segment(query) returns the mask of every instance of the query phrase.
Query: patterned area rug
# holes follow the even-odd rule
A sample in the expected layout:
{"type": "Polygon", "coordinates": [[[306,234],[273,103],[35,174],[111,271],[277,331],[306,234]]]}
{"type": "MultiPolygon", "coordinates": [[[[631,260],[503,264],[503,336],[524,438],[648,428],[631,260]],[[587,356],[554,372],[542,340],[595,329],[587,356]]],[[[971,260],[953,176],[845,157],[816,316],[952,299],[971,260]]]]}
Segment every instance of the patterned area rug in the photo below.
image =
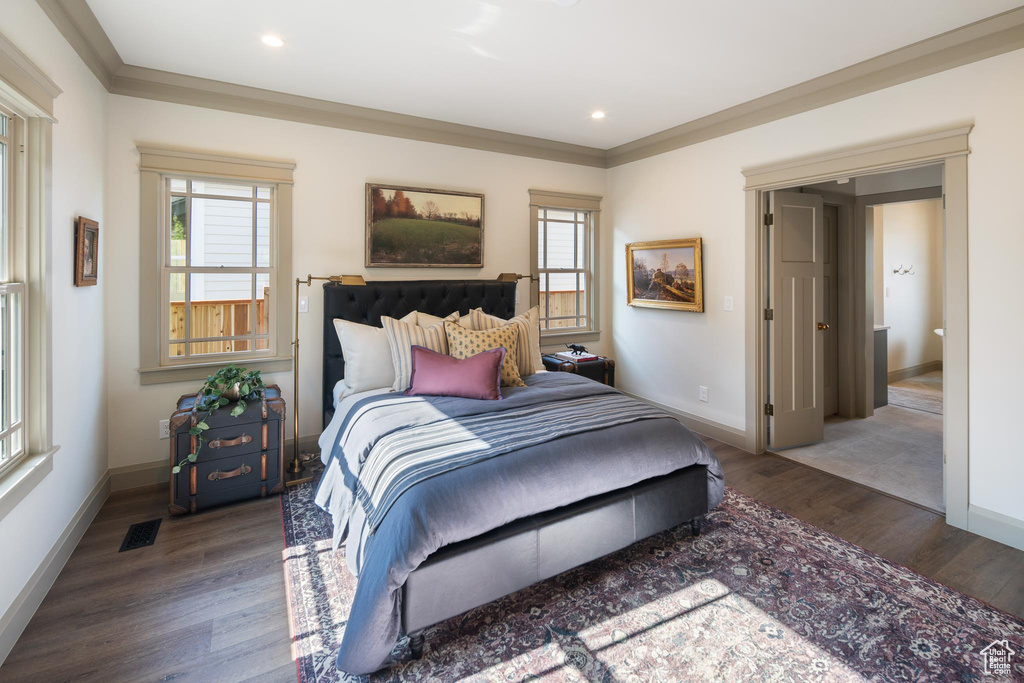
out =
{"type": "MultiPolygon", "coordinates": [[[[423,659],[409,662],[406,639],[396,646],[394,655],[402,661],[372,679],[392,681],[456,680],[507,681],[545,680],[638,681],[692,680],[733,681],[750,679],[800,681],[893,680],[931,681],[1024,679],[1024,622],[741,494],[728,488],[724,503],[710,515],[702,535],[694,539],[685,525],[428,629],[423,659]],[[1009,669],[1000,676],[986,675],[984,649],[998,640],[987,655],[1007,646],[1011,651],[1009,669]]],[[[299,682],[345,681],[333,664],[357,581],[345,567],[344,551],[330,552],[330,521],[312,502],[312,487],[307,483],[282,495],[287,581],[299,682]]]]}

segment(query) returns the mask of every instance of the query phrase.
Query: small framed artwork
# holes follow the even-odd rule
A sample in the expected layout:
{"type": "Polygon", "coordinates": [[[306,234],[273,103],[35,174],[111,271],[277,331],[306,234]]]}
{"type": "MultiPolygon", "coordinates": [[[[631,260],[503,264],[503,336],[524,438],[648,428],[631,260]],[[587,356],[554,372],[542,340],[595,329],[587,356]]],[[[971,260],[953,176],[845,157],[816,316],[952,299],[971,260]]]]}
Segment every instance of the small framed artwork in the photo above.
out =
{"type": "Polygon", "coordinates": [[[703,312],[701,238],[684,239],[630,243],[626,245],[627,271],[627,303],[632,306],[662,308],[698,312],[703,312]]]}
{"type": "Polygon", "coordinates": [[[483,268],[484,194],[366,183],[366,267],[424,267],[483,268]]]}
{"type": "Polygon", "coordinates": [[[98,222],[81,216],[77,219],[75,234],[75,286],[92,286],[98,283],[99,227],[98,222]]]}

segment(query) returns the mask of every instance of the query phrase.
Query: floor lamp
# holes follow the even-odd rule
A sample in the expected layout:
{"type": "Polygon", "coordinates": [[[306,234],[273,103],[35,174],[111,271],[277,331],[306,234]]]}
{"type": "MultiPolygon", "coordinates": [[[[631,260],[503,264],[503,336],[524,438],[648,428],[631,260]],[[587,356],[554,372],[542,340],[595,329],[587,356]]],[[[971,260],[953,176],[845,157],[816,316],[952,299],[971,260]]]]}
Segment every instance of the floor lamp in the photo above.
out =
{"type": "Polygon", "coordinates": [[[295,300],[294,304],[295,326],[295,336],[292,343],[293,349],[293,399],[292,403],[293,419],[293,443],[292,447],[293,457],[286,471],[285,477],[287,486],[294,486],[312,480],[312,473],[303,463],[300,457],[298,437],[299,413],[299,392],[300,382],[299,359],[299,301],[300,285],[311,286],[314,280],[338,283],[344,285],[354,285],[361,286],[366,284],[363,276],[339,275],[323,277],[308,275],[305,279],[295,278],[295,300]]]}

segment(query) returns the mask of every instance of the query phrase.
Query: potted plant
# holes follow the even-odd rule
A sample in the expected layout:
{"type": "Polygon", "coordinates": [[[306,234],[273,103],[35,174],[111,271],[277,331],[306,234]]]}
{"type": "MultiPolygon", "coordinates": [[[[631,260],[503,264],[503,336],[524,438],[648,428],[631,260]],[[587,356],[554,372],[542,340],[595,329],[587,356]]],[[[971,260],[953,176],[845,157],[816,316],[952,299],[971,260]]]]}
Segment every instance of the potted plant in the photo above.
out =
{"type": "Polygon", "coordinates": [[[204,432],[210,428],[205,419],[235,400],[235,405],[229,414],[233,417],[237,417],[245,411],[248,401],[261,400],[265,398],[266,386],[263,381],[259,370],[251,370],[231,364],[208,377],[198,392],[194,409],[197,413],[201,411],[207,414],[188,430],[191,435],[196,437],[196,449],[173,468],[172,473],[176,475],[185,464],[195,463],[205,440],[204,432]]]}

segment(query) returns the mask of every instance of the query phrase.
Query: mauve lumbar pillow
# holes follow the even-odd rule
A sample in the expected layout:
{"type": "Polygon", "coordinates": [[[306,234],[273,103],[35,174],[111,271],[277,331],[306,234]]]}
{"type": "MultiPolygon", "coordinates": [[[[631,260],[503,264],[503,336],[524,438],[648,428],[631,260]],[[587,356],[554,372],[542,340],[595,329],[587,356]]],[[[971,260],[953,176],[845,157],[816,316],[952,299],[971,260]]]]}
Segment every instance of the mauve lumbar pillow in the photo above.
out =
{"type": "Polygon", "coordinates": [[[412,367],[410,385],[405,395],[429,395],[458,397],[485,400],[496,400],[501,398],[500,387],[501,380],[500,371],[506,352],[504,348],[491,349],[465,359],[457,359],[414,344],[411,348],[412,367]]]}

